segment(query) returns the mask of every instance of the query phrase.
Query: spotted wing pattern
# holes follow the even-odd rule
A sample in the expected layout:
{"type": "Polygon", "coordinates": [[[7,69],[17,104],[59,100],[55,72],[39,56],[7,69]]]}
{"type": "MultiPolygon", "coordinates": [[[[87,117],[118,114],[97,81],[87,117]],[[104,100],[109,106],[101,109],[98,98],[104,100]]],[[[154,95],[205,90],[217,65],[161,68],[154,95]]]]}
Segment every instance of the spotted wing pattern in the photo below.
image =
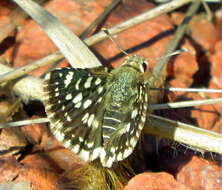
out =
{"type": "Polygon", "coordinates": [[[67,148],[71,149],[75,153],[77,154],[86,161],[90,161],[96,159],[99,155],[101,148],[102,139],[101,134],[101,121],[97,120],[96,115],[97,111],[97,107],[100,103],[105,92],[106,77],[104,75],[96,76],[84,69],[64,68],[53,70],[48,74],[45,79],[44,89],[45,93],[45,101],[44,101],[46,112],[51,124],[51,129],[56,138],[67,148]]]}

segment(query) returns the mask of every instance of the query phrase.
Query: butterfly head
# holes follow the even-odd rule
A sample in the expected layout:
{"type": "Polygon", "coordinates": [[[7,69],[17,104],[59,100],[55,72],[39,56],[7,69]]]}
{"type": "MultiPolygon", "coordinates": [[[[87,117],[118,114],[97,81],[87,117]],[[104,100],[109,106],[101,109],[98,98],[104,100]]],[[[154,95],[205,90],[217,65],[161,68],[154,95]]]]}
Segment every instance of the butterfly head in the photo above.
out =
{"type": "Polygon", "coordinates": [[[122,66],[127,66],[132,67],[139,71],[139,72],[144,73],[146,70],[148,66],[148,63],[144,57],[137,55],[130,55],[132,56],[127,56],[124,61],[123,60],[122,66]]]}

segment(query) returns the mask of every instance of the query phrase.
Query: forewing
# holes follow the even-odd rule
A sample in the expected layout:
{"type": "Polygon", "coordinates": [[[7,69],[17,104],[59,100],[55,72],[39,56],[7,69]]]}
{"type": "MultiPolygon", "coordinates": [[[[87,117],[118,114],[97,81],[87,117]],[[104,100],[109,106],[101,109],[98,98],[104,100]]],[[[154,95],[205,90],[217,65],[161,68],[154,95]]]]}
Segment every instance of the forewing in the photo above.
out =
{"type": "Polygon", "coordinates": [[[129,156],[133,151],[140,137],[141,132],[144,126],[146,120],[148,101],[148,87],[142,84],[139,84],[137,90],[137,95],[132,107],[129,107],[129,110],[124,118],[127,118],[122,122],[121,122],[117,128],[117,129],[110,137],[110,139],[107,144],[104,145],[100,158],[101,162],[104,167],[111,167],[113,163],[119,161],[123,160],[129,156]]]}
{"type": "Polygon", "coordinates": [[[106,90],[104,85],[106,82],[106,77],[105,72],[101,75],[93,75],[89,70],[69,68],[62,68],[53,71],[47,74],[44,85],[45,101],[44,101],[46,112],[50,121],[52,132],[60,142],[62,142],[65,147],[70,149],[86,161],[91,161],[98,157],[101,147],[101,124],[97,117],[99,105],[106,90]]]}

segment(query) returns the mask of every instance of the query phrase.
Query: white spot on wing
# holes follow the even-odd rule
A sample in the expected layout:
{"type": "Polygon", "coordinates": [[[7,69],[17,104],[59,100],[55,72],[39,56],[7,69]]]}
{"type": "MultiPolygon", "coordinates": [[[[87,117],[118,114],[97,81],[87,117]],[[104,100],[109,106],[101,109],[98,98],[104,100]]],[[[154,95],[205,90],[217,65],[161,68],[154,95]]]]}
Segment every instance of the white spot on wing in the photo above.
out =
{"type": "Polygon", "coordinates": [[[116,158],[117,158],[118,161],[123,160],[123,154],[119,152],[116,158]]]}
{"type": "Polygon", "coordinates": [[[69,122],[73,121],[72,120],[70,116],[67,116],[67,121],[69,122]]]}
{"type": "Polygon", "coordinates": [[[71,141],[69,140],[67,140],[63,143],[64,147],[69,148],[71,145],[71,141]]]}
{"type": "Polygon", "coordinates": [[[76,108],[80,108],[82,104],[83,103],[79,102],[77,104],[76,103],[74,107],[76,108]]]}
{"type": "Polygon", "coordinates": [[[110,152],[114,154],[115,152],[115,148],[113,147],[111,147],[110,152]]]}
{"type": "Polygon", "coordinates": [[[98,158],[101,152],[101,147],[99,147],[93,150],[90,160],[91,160],[91,161],[97,158],[97,156],[98,158]]]}
{"type": "Polygon", "coordinates": [[[142,130],[144,126],[143,123],[140,123],[138,126],[140,131],[141,130],[142,130]]]}
{"type": "Polygon", "coordinates": [[[103,87],[101,85],[97,90],[97,91],[99,94],[103,91],[103,87]]]}
{"type": "Polygon", "coordinates": [[[89,77],[84,84],[84,88],[90,88],[91,86],[91,82],[93,78],[94,77],[89,77]]]}
{"type": "Polygon", "coordinates": [[[45,80],[46,80],[50,79],[51,75],[51,73],[49,73],[45,76],[45,80]]]}
{"type": "Polygon", "coordinates": [[[132,138],[134,139],[133,142],[133,147],[135,147],[138,141],[138,138],[136,137],[132,138]]]}
{"type": "Polygon", "coordinates": [[[89,128],[92,124],[94,119],[94,114],[91,114],[87,122],[89,128]]]}
{"type": "Polygon", "coordinates": [[[123,155],[125,160],[126,157],[127,158],[132,152],[134,150],[129,148],[125,150],[123,155]]]}
{"type": "Polygon", "coordinates": [[[82,121],[84,122],[82,123],[86,123],[88,119],[89,115],[89,113],[86,113],[81,120],[82,121]]]}
{"type": "Polygon", "coordinates": [[[71,94],[67,94],[65,98],[67,100],[71,100],[72,98],[72,94],[70,93],[71,94]]]}
{"type": "Polygon", "coordinates": [[[66,80],[64,81],[65,87],[69,87],[68,86],[71,82],[73,78],[74,72],[69,72],[66,77],[66,80]]]}
{"type": "Polygon", "coordinates": [[[78,90],[79,90],[79,85],[81,81],[81,77],[76,83],[75,85],[75,89],[78,90]]]}
{"type": "Polygon", "coordinates": [[[144,110],[147,110],[147,104],[144,104],[143,107],[144,110]]]}
{"type": "Polygon", "coordinates": [[[130,123],[128,123],[126,127],[126,132],[130,132],[130,123]]]}
{"type": "Polygon", "coordinates": [[[109,157],[107,161],[105,162],[103,162],[103,166],[110,168],[112,166],[114,159],[113,157],[109,157]]]}
{"type": "Polygon", "coordinates": [[[73,100],[73,104],[74,102],[75,104],[80,101],[82,100],[82,93],[80,91],[80,94],[79,92],[73,100]]]}
{"type": "Polygon", "coordinates": [[[141,120],[144,124],[146,120],[146,117],[143,115],[142,114],[141,120]]]}
{"type": "Polygon", "coordinates": [[[137,116],[138,112],[138,110],[136,109],[132,111],[131,116],[133,119],[137,116]]]}
{"type": "Polygon", "coordinates": [[[134,147],[136,143],[137,142],[135,138],[131,138],[130,141],[131,148],[132,147],[134,147]]]}
{"type": "Polygon", "coordinates": [[[64,140],[64,134],[59,132],[60,131],[55,131],[54,134],[57,140],[61,142],[64,140]]]}
{"type": "Polygon", "coordinates": [[[92,100],[89,100],[89,99],[85,101],[83,105],[83,106],[85,109],[89,107],[92,103],[92,100]]]}
{"type": "Polygon", "coordinates": [[[145,94],[145,102],[149,101],[148,100],[148,96],[149,95],[145,94]]]}
{"type": "Polygon", "coordinates": [[[95,119],[93,123],[93,128],[96,129],[99,127],[99,121],[95,119]]]}
{"type": "Polygon", "coordinates": [[[98,85],[103,81],[99,78],[97,78],[95,82],[95,85],[98,85]]]}
{"type": "Polygon", "coordinates": [[[140,86],[139,97],[140,100],[142,100],[142,94],[143,90],[142,92],[142,86],[140,86]]]}
{"type": "Polygon", "coordinates": [[[106,155],[106,153],[104,149],[102,149],[100,155],[100,160],[103,161],[105,159],[106,155]]]}
{"type": "Polygon", "coordinates": [[[51,109],[53,105],[51,104],[47,105],[45,107],[46,111],[47,110],[51,109]]]}
{"type": "Polygon", "coordinates": [[[97,101],[97,103],[100,103],[102,101],[102,97],[100,97],[97,101]]]}
{"type": "Polygon", "coordinates": [[[139,138],[140,137],[140,133],[139,129],[136,133],[136,137],[139,138]]]}
{"type": "Polygon", "coordinates": [[[57,131],[61,129],[63,126],[63,122],[62,122],[59,120],[58,120],[54,122],[54,126],[52,126],[53,129],[57,131]]]}
{"type": "Polygon", "coordinates": [[[92,148],[94,144],[94,142],[89,142],[91,143],[87,143],[87,147],[90,148],[92,148]]]}
{"type": "Polygon", "coordinates": [[[85,161],[88,161],[89,159],[90,152],[82,149],[80,153],[79,152],[79,156],[85,161]]]}
{"type": "Polygon", "coordinates": [[[82,142],[85,140],[80,136],[79,137],[79,141],[82,142]]]}
{"type": "Polygon", "coordinates": [[[53,118],[55,115],[55,113],[52,113],[48,114],[48,116],[49,118],[53,118]]]}
{"type": "Polygon", "coordinates": [[[72,149],[72,150],[74,153],[78,153],[80,149],[80,145],[76,144],[78,145],[75,145],[72,149]]]}

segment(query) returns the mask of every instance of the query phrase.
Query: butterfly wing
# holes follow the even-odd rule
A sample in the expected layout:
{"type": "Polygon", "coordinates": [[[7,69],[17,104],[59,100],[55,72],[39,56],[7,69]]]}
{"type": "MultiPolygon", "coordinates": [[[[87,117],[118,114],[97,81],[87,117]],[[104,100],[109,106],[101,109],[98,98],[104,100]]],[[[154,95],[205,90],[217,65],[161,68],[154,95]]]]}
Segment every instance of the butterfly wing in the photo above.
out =
{"type": "Polygon", "coordinates": [[[86,161],[90,161],[96,159],[100,152],[102,140],[101,131],[101,124],[99,119],[97,119],[97,113],[102,114],[97,109],[106,90],[105,87],[107,70],[103,69],[103,74],[98,75],[90,73],[89,70],[84,69],[62,68],[51,72],[46,76],[44,89],[45,93],[45,101],[44,101],[46,112],[50,121],[52,132],[60,142],[62,142],[65,147],[70,149],[86,161]]]}
{"type": "Polygon", "coordinates": [[[124,118],[123,122],[119,122],[118,126],[116,128],[115,132],[113,132],[109,139],[108,143],[104,144],[103,147],[101,155],[100,153],[100,158],[101,162],[104,167],[111,167],[114,161],[115,162],[120,161],[128,157],[133,151],[138,141],[146,120],[148,100],[148,96],[147,91],[148,87],[142,84],[139,84],[137,90],[137,94],[134,103],[127,108],[128,112],[124,115],[121,115],[117,120],[120,118],[124,118]]]}

